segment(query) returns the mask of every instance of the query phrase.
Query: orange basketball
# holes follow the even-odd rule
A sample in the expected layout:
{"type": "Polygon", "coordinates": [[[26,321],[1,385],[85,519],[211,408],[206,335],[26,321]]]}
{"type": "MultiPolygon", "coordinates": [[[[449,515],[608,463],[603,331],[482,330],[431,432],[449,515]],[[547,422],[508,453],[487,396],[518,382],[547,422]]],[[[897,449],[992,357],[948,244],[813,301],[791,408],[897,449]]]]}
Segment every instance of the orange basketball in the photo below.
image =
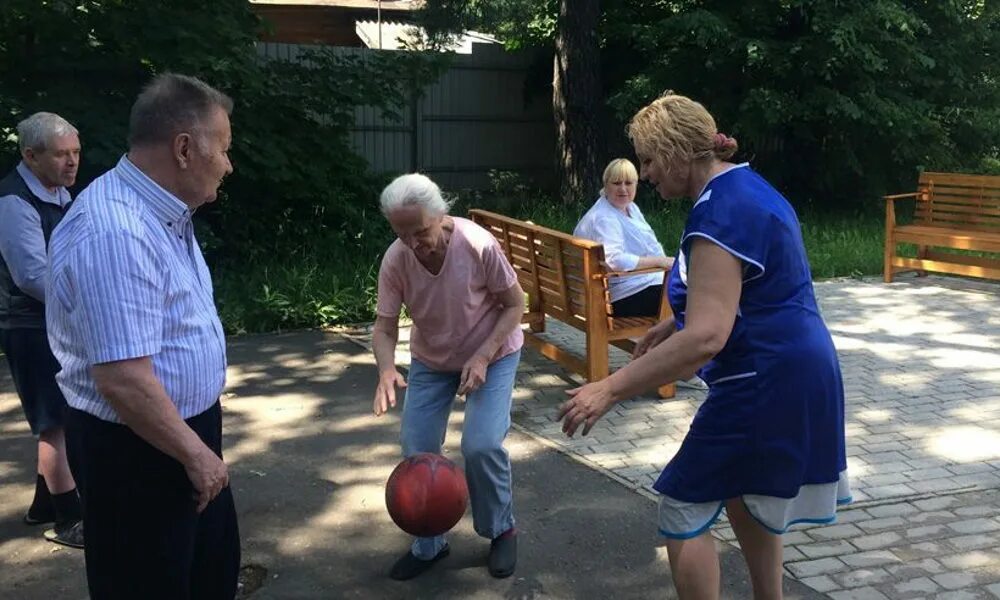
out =
{"type": "Polygon", "coordinates": [[[392,472],[386,486],[386,506],[393,521],[405,532],[418,537],[430,537],[446,533],[460,520],[466,509],[468,501],[468,487],[462,470],[450,460],[438,454],[420,453],[404,459],[392,472]]]}

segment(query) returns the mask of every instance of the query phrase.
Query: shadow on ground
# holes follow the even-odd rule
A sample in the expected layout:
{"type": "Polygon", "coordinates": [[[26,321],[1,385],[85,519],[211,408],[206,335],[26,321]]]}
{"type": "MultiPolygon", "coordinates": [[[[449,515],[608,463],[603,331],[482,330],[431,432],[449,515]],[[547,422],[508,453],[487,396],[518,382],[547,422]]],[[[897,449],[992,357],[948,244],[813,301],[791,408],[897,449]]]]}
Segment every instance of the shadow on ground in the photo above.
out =
{"type": "MultiPolygon", "coordinates": [[[[377,420],[369,412],[376,372],[368,353],[336,334],[320,332],[240,337],[230,341],[230,373],[225,406],[226,457],[230,467],[242,531],[244,564],[266,568],[263,584],[249,598],[491,598],[514,599],[555,598],[673,598],[664,549],[655,533],[655,506],[651,501],[521,433],[512,432],[509,445],[514,460],[516,512],[519,520],[521,554],[517,574],[506,580],[491,579],[484,568],[489,543],[474,535],[468,514],[451,535],[452,555],[423,577],[408,583],[391,582],[384,575],[396,557],[406,549],[410,540],[391,523],[384,509],[384,483],[398,459],[399,410],[377,420]]],[[[33,477],[33,441],[22,418],[6,372],[0,380],[0,462],[3,478],[0,505],[0,596],[15,598],[86,598],[82,553],[60,549],[40,539],[40,532],[20,524],[21,512],[30,500],[33,477]]],[[[751,598],[741,558],[733,549],[723,546],[724,598],[751,598]]],[[[462,412],[460,404],[453,416],[445,453],[457,460],[462,412]]],[[[822,598],[794,581],[787,581],[787,598],[822,598]]]]}

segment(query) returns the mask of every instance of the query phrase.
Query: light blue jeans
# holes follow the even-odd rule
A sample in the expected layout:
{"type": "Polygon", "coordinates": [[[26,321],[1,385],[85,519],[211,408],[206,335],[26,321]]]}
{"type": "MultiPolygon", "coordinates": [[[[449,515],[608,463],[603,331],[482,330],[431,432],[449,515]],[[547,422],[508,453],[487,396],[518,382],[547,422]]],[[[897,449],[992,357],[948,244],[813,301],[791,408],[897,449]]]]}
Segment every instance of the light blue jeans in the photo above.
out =
{"type": "MultiPolygon", "coordinates": [[[[464,459],[475,531],[484,538],[493,539],[514,526],[511,480],[511,466],[509,456],[503,444],[509,430],[513,388],[520,355],[519,350],[498,360],[488,366],[485,383],[466,398],[461,448],[464,459]]],[[[440,453],[446,432],[448,420],[460,381],[461,373],[434,370],[412,358],[402,414],[401,442],[404,458],[421,452],[440,453]]],[[[415,539],[411,551],[417,558],[428,560],[437,555],[447,544],[443,536],[415,539]]]]}

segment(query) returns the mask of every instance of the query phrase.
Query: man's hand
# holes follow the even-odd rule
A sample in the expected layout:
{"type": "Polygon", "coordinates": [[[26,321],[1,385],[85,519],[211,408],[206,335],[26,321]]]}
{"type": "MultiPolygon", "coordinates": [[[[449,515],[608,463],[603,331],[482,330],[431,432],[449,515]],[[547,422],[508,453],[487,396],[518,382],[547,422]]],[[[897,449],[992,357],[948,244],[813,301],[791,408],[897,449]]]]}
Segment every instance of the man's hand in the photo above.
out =
{"type": "Polygon", "coordinates": [[[201,513],[206,507],[229,483],[228,469],[224,462],[213,452],[208,447],[203,445],[201,450],[185,466],[186,473],[194,488],[197,505],[196,512],[201,513]]]}
{"type": "Polygon", "coordinates": [[[635,346],[633,354],[633,358],[639,358],[651,349],[670,337],[676,331],[676,324],[674,318],[672,317],[656,324],[648,330],[635,346]]]}
{"type": "Polygon", "coordinates": [[[396,387],[405,388],[407,384],[404,377],[394,368],[390,368],[380,373],[377,387],[373,404],[373,411],[376,416],[380,416],[388,412],[389,408],[396,406],[396,387]]]}
{"type": "Polygon", "coordinates": [[[488,359],[477,353],[470,358],[463,366],[459,388],[457,394],[463,396],[476,390],[485,382],[488,365],[488,359]]]}

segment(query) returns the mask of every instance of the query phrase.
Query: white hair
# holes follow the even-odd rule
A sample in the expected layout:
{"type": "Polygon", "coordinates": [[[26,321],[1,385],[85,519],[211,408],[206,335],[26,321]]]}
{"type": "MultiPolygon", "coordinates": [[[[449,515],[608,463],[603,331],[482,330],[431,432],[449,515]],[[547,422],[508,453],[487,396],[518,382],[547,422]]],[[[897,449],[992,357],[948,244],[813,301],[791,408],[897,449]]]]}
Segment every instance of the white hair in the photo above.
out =
{"type": "Polygon", "coordinates": [[[417,206],[434,215],[444,215],[449,212],[452,202],[445,200],[442,195],[439,186],[425,175],[417,173],[410,173],[398,177],[385,187],[380,196],[380,203],[383,214],[387,214],[402,207],[409,206],[417,206]]]}
{"type": "Polygon", "coordinates": [[[38,151],[44,151],[49,140],[53,138],[73,134],[78,134],[78,130],[63,118],[56,114],[47,112],[37,112],[20,122],[17,126],[17,131],[19,147],[22,152],[29,148],[38,151]]]}

